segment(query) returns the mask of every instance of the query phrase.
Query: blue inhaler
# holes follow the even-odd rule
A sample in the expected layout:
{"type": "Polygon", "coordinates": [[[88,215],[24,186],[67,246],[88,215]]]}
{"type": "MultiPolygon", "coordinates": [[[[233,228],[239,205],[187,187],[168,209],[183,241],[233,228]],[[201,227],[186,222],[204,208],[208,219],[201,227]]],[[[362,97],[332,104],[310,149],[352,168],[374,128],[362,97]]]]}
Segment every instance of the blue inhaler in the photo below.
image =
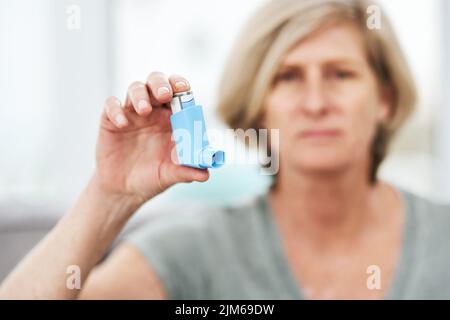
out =
{"type": "Polygon", "coordinates": [[[196,106],[192,90],[187,92],[175,93],[170,104],[173,113],[170,118],[173,136],[176,144],[176,149],[178,158],[181,165],[203,169],[210,168],[218,168],[224,164],[225,160],[225,151],[215,150],[210,147],[206,133],[206,128],[201,104],[196,106]]]}

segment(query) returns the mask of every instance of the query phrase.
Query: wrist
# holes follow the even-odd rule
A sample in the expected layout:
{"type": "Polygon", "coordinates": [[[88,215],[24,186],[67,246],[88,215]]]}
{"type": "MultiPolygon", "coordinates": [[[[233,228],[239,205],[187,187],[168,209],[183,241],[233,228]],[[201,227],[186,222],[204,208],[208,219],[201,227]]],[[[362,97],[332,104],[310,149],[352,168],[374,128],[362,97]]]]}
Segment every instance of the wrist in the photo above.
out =
{"type": "Polygon", "coordinates": [[[78,199],[74,205],[64,217],[60,220],[57,234],[60,239],[70,241],[66,246],[72,248],[80,261],[84,261],[88,269],[95,265],[102,257],[107,249],[118,235],[129,219],[139,208],[144,203],[136,197],[129,196],[109,191],[102,188],[95,174],[80,195],[78,199]]]}
{"type": "Polygon", "coordinates": [[[108,218],[108,220],[117,221],[127,220],[145,201],[139,196],[125,194],[117,192],[105,187],[101,182],[98,176],[95,174],[90,180],[84,191],[82,196],[88,204],[91,207],[101,215],[103,212],[108,218]]]}
{"type": "Polygon", "coordinates": [[[124,210],[130,210],[134,211],[138,209],[145,201],[143,198],[137,195],[117,191],[115,189],[101,181],[100,177],[95,173],[91,178],[85,190],[97,198],[102,200],[107,203],[113,204],[117,207],[120,207],[124,210]]]}

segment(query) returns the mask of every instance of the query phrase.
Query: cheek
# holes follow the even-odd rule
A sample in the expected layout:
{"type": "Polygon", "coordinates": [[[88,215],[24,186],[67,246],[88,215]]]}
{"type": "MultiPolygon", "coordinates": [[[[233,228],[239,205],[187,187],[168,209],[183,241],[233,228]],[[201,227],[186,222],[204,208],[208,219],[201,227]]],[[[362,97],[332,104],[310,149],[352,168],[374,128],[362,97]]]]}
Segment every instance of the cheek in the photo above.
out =
{"type": "MultiPolygon", "coordinates": [[[[376,127],[377,127],[379,102],[376,94],[364,94],[367,93],[371,93],[376,92],[372,89],[370,90],[365,90],[359,91],[360,94],[353,94],[350,100],[348,98],[346,103],[342,104],[345,113],[347,113],[347,122],[348,134],[350,137],[352,147],[360,148],[362,147],[366,148],[371,142],[375,133],[376,127]]],[[[354,91],[354,93],[358,92],[358,91],[354,91]]]]}
{"type": "Polygon", "coordinates": [[[289,120],[290,116],[290,112],[295,106],[295,100],[293,97],[282,90],[274,90],[266,97],[264,111],[265,109],[264,125],[266,128],[271,129],[275,128],[277,129],[286,128],[290,121],[289,120]]]}
{"type": "Polygon", "coordinates": [[[280,153],[278,152],[284,153],[280,148],[283,146],[288,146],[292,143],[291,138],[291,132],[295,131],[295,127],[299,125],[296,121],[292,121],[291,110],[295,108],[295,98],[293,99],[292,95],[288,94],[282,90],[274,90],[266,97],[264,105],[264,116],[262,126],[270,130],[274,129],[278,131],[278,139],[271,141],[271,147],[273,152],[280,153]]]}

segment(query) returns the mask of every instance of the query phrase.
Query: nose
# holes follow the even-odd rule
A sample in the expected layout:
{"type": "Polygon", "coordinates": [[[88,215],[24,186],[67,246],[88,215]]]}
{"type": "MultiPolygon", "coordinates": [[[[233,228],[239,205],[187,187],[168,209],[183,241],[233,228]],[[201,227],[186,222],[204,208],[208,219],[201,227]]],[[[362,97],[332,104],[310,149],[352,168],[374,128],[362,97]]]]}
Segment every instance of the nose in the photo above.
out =
{"type": "Polygon", "coordinates": [[[321,78],[320,74],[316,73],[311,73],[305,82],[305,92],[303,101],[301,102],[302,110],[305,114],[312,116],[317,116],[322,115],[327,111],[327,106],[324,89],[324,85],[321,78]]]}

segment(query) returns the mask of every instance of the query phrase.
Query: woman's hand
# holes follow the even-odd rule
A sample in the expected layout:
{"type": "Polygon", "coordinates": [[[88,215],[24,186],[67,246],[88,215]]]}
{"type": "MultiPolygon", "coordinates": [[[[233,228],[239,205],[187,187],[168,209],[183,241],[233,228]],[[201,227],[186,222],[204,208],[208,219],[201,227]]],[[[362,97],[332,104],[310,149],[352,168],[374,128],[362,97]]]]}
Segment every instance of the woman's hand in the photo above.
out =
{"type": "Polygon", "coordinates": [[[106,101],[101,121],[100,131],[97,146],[97,167],[94,179],[103,191],[112,194],[134,198],[141,204],[178,182],[206,181],[209,177],[208,171],[181,166],[176,163],[175,145],[171,137],[170,109],[163,105],[170,102],[174,93],[190,90],[188,81],[180,76],[171,76],[168,80],[162,72],[152,72],[148,77],[146,83],[134,82],[129,87],[124,105],[115,97],[110,97],[106,101]]]}

